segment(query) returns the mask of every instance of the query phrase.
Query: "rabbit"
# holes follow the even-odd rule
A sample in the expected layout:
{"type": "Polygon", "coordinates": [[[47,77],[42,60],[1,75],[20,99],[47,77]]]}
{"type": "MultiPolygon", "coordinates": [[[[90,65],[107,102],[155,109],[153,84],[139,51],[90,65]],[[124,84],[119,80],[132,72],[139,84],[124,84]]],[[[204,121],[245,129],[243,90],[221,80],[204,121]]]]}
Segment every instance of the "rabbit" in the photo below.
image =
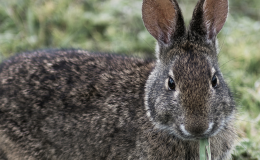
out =
{"type": "Polygon", "coordinates": [[[75,160],[126,160],[140,159],[145,160],[199,160],[199,141],[206,138],[210,139],[211,155],[214,160],[230,159],[235,143],[237,135],[234,125],[234,118],[236,114],[236,106],[232,93],[225,82],[218,64],[218,54],[217,35],[221,30],[227,18],[228,12],[228,0],[199,0],[196,6],[188,28],[186,28],[180,8],[176,0],[143,0],[142,16],[144,24],[149,33],[157,40],[156,59],[145,59],[99,53],[92,53],[78,49],[59,49],[41,50],[19,54],[3,62],[0,67],[0,159],[17,160],[75,160]]]}

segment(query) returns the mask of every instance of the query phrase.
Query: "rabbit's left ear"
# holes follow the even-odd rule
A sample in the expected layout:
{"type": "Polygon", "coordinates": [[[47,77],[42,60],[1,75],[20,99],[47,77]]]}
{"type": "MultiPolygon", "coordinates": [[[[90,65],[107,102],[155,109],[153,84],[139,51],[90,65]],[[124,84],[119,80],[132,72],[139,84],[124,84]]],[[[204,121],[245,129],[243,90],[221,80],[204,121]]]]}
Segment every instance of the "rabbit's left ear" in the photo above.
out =
{"type": "Polygon", "coordinates": [[[190,30],[200,35],[205,37],[206,39],[210,41],[214,41],[215,40],[218,33],[219,33],[223,26],[226,21],[228,13],[228,0],[200,0],[194,10],[192,19],[190,23],[190,30]]]}

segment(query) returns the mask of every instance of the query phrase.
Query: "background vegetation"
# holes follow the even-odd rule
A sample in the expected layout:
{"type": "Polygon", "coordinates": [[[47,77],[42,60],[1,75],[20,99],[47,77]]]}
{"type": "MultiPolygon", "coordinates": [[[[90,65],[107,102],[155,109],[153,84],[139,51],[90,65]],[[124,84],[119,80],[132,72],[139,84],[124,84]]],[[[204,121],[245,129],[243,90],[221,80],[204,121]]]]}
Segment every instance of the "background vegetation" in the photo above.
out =
{"type": "MultiPolygon", "coordinates": [[[[50,48],[80,48],[95,51],[120,53],[144,57],[149,56],[153,56],[154,44],[154,40],[145,29],[142,23],[141,16],[141,0],[132,0],[130,1],[120,0],[22,0],[0,0],[0,61],[17,52],[21,52],[30,50],[50,48]]],[[[260,0],[230,0],[230,14],[227,22],[219,36],[220,48],[219,60],[222,71],[235,95],[239,109],[239,113],[237,117],[237,126],[239,134],[239,140],[233,158],[237,160],[243,159],[252,160],[260,159],[260,52],[260,0]]],[[[178,0],[184,13],[187,24],[197,0],[178,0]]]]}

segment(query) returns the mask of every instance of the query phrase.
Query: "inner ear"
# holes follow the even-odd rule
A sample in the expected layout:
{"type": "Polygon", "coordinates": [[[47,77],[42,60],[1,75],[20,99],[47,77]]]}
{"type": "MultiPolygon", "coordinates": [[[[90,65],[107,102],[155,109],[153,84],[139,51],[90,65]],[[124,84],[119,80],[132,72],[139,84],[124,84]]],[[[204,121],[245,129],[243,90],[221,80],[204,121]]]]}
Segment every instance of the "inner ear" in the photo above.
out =
{"type": "Polygon", "coordinates": [[[206,0],[203,5],[204,17],[208,33],[208,37],[209,39],[213,39],[220,31],[222,29],[227,18],[228,12],[228,0],[206,0]]]}
{"type": "Polygon", "coordinates": [[[175,0],[144,0],[143,3],[142,9],[142,13],[144,24],[147,29],[149,32],[159,43],[170,44],[176,32],[177,28],[185,28],[184,23],[181,12],[177,3],[175,0]],[[178,22],[180,18],[182,19],[183,23],[181,24],[178,22]],[[179,25],[182,27],[177,27],[175,26],[179,25]]]}

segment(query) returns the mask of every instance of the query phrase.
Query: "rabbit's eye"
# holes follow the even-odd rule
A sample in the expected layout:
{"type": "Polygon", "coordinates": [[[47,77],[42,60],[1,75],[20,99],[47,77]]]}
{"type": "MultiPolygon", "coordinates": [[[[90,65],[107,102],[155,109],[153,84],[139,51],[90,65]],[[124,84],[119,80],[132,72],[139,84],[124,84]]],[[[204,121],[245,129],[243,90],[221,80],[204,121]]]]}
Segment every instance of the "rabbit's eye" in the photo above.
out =
{"type": "Polygon", "coordinates": [[[215,88],[218,86],[217,82],[217,78],[215,74],[212,79],[212,87],[215,88]]]}
{"type": "Polygon", "coordinates": [[[175,90],[175,83],[173,79],[171,78],[170,77],[168,82],[169,90],[175,90]]]}

